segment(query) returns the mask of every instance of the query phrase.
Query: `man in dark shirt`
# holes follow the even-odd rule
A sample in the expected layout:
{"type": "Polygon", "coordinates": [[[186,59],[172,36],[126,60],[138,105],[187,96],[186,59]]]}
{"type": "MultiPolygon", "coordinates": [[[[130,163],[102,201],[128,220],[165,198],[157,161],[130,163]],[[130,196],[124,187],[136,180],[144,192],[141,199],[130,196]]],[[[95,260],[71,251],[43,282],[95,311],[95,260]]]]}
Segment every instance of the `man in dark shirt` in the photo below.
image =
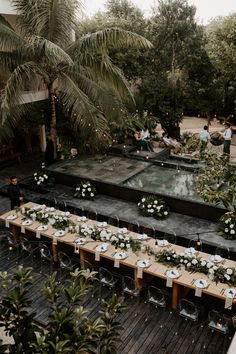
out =
{"type": "Polygon", "coordinates": [[[10,183],[8,187],[8,195],[10,199],[11,205],[11,209],[12,211],[15,207],[20,206],[21,201],[23,201],[23,198],[18,184],[17,179],[15,176],[11,176],[10,179],[10,183]]]}

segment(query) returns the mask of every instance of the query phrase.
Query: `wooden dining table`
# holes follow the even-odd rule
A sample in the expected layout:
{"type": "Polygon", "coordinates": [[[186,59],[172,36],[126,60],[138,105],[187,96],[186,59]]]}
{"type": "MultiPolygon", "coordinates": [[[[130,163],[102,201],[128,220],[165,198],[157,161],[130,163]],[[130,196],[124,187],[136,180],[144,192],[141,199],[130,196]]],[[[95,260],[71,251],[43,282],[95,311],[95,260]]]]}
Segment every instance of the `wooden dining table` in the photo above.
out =
{"type": "MultiPolygon", "coordinates": [[[[190,289],[195,289],[195,280],[200,279],[205,279],[209,283],[207,287],[201,289],[202,293],[225,301],[226,297],[224,291],[233,287],[225,283],[217,283],[213,281],[205,274],[196,272],[192,273],[184,269],[180,269],[180,277],[172,279],[172,285],[171,304],[173,309],[177,309],[179,300],[187,294],[190,289]]],[[[127,257],[119,261],[121,267],[124,266],[132,269],[136,286],[139,291],[142,288],[145,276],[149,276],[167,280],[167,271],[175,267],[160,263],[146,253],[141,251],[135,253],[130,250],[126,250],[127,257]],[[144,259],[149,261],[149,266],[142,269],[143,276],[141,278],[137,262],[144,259]]],[[[40,235],[47,239],[51,240],[53,260],[56,262],[58,261],[58,249],[62,250],[65,245],[70,246],[74,252],[79,253],[80,260],[88,260],[95,259],[96,247],[100,244],[105,242],[99,241],[95,241],[86,236],[86,243],[79,245],[79,249],[75,247],[75,240],[82,236],[80,234],[67,232],[63,237],[54,237],[57,230],[48,224],[48,229],[40,232],[40,235]]],[[[10,215],[17,213],[12,210],[0,216],[0,220],[8,223],[15,237],[20,239],[22,222],[26,217],[18,213],[16,219],[12,220],[6,219],[10,215]]],[[[100,253],[101,263],[104,258],[115,263],[114,256],[117,250],[114,245],[109,244],[108,250],[100,253]]],[[[140,240],[141,245],[149,246],[157,252],[163,251],[167,247],[157,246],[153,237],[146,240],[140,240]]],[[[94,220],[86,220],[86,222],[78,221],[78,215],[70,214],[70,220],[76,225],[88,225],[95,226],[99,223],[94,220]]],[[[25,232],[24,237],[28,237],[28,234],[36,234],[38,226],[41,225],[38,221],[34,221],[29,225],[25,226],[25,232]]],[[[168,244],[168,250],[172,250],[178,253],[185,253],[185,248],[175,244],[168,244]]],[[[223,259],[224,267],[236,268],[236,262],[228,259],[223,259]]],[[[203,258],[209,262],[211,255],[203,252],[198,252],[197,257],[203,258]]],[[[106,229],[115,234],[118,232],[118,228],[111,225],[107,225],[106,229]]],[[[28,202],[20,207],[31,208],[38,206],[38,204],[32,202],[28,202]]],[[[129,231],[128,236],[134,239],[138,239],[139,234],[129,231]]],[[[62,214],[62,211],[56,210],[52,214],[62,214]]],[[[233,299],[234,304],[236,299],[233,299]]]]}

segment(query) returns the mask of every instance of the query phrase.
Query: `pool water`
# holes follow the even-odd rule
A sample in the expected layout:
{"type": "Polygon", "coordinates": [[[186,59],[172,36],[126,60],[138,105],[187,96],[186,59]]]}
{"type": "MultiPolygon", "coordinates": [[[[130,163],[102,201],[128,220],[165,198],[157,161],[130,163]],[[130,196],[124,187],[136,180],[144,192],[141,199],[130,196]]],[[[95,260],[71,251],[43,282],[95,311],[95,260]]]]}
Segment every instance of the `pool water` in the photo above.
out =
{"type": "Polygon", "coordinates": [[[196,191],[195,181],[196,175],[192,172],[187,171],[176,168],[176,169],[163,166],[152,165],[124,182],[124,185],[132,188],[142,190],[153,193],[159,193],[165,195],[169,195],[189,199],[197,201],[202,201],[202,200],[196,191]]]}

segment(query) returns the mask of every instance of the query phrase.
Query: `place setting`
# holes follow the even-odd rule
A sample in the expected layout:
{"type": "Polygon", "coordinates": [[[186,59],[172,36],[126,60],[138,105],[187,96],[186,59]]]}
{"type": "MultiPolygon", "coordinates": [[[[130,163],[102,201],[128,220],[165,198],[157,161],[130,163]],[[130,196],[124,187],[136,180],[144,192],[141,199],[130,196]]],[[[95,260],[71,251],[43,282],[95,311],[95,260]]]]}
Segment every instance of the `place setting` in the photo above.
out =
{"type": "Polygon", "coordinates": [[[87,217],[85,216],[79,216],[77,219],[78,222],[80,222],[84,223],[88,221],[87,217]]]}
{"type": "Polygon", "coordinates": [[[48,230],[48,226],[46,225],[39,225],[36,229],[36,238],[41,238],[41,232],[46,231],[48,230]]]}
{"type": "Polygon", "coordinates": [[[108,223],[105,221],[101,222],[99,222],[96,224],[96,228],[97,227],[100,229],[107,228],[108,227],[108,223]]]}
{"type": "Polygon", "coordinates": [[[208,288],[209,284],[207,280],[205,279],[199,278],[201,279],[198,279],[194,280],[195,290],[195,296],[200,297],[202,296],[202,290],[208,288]]]}
{"type": "Polygon", "coordinates": [[[137,261],[137,266],[138,268],[137,273],[137,277],[141,279],[143,278],[143,270],[146,268],[150,267],[151,263],[149,259],[141,259],[137,261]]]}
{"type": "Polygon", "coordinates": [[[137,240],[141,241],[145,241],[150,239],[150,238],[147,234],[143,233],[144,234],[140,234],[137,236],[137,240]]]}
{"type": "Polygon", "coordinates": [[[53,244],[56,245],[57,243],[57,239],[64,236],[66,233],[64,230],[60,230],[56,231],[53,235],[53,244]]]}
{"type": "Polygon", "coordinates": [[[227,309],[231,310],[232,308],[233,301],[236,296],[236,289],[232,288],[229,288],[224,290],[224,294],[226,298],[225,301],[225,309],[227,309]]]}
{"type": "Polygon", "coordinates": [[[210,261],[214,263],[220,263],[224,261],[224,259],[219,255],[211,255],[210,257],[210,261]]]}
{"type": "Polygon", "coordinates": [[[15,214],[11,214],[7,216],[5,220],[5,226],[9,228],[10,224],[9,222],[14,220],[17,219],[17,215],[15,214]]]}
{"type": "Polygon", "coordinates": [[[108,250],[109,244],[107,243],[103,243],[98,245],[95,247],[95,259],[96,261],[100,261],[100,254],[106,252],[108,250]]]}
{"type": "Polygon", "coordinates": [[[86,242],[86,238],[82,237],[79,238],[74,241],[74,251],[75,253],[79,253],[79,250],[80,246],[85,244],[86,242]]]}
{"type": "Polygon", "coordinates": [[[122,260],[126,259],[128,255],[127,254],[126,252],[122,251],[116,251],[113,257],[114,257],[114,267],[119,268],[120,266],[120,260],[122,260]]]}
{"type": "Polygon", "coordinates": [[[184,253],[191,257],[192,256],[196,256],[198,252],[194,247],[188,247],[190,248],[186,248],[184,252],[186,252],[184,253]]]}
{"type": "Polygon", "coordinates": [[[178,269],[174,268],[173,269],[167,270],[166,273],[167,278],[166,281],[166,286],[168,287],[172,287],[173,285],[173,279],[176,279],[180,277],[181,276],[181,272],[178,269]]]}
{"type": "Polygon", "coordinates": [[[21,233],[25,233],[25,227],[31,225],[33,223],[32,220],[28,219],[24,220],[21,222],[21,233]]]}

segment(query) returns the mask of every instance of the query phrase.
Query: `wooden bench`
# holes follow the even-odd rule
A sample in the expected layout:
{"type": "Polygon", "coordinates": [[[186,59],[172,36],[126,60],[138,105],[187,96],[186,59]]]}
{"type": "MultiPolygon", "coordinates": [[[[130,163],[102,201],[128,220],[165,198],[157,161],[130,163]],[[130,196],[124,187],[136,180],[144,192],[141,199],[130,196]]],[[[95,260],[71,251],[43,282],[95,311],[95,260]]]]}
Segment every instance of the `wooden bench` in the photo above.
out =
{"type": "Polygon", "coordinates": [[[16,148],[12,146],[3,146],[1,147],[0,148],[0,164],[3,163],[10,161],[17,160],[20,164],[21,160],[21,154],[17,152],[16,153],[16,148]]]}

